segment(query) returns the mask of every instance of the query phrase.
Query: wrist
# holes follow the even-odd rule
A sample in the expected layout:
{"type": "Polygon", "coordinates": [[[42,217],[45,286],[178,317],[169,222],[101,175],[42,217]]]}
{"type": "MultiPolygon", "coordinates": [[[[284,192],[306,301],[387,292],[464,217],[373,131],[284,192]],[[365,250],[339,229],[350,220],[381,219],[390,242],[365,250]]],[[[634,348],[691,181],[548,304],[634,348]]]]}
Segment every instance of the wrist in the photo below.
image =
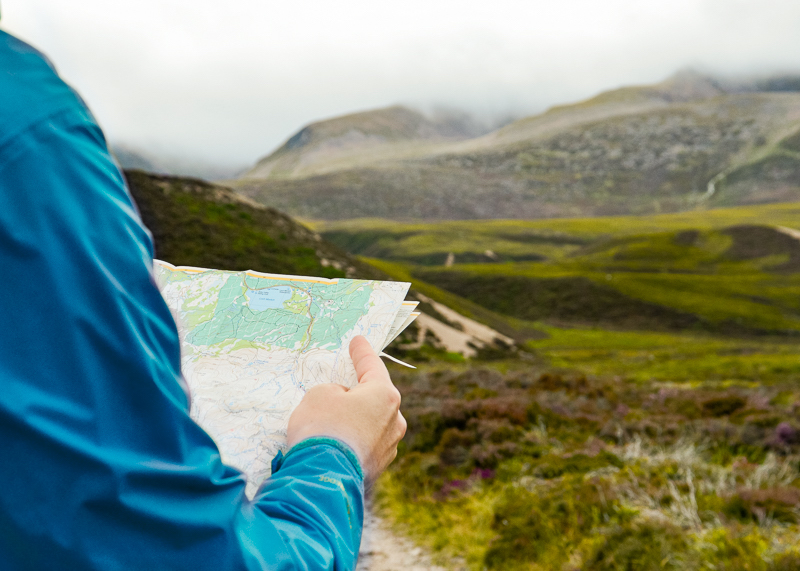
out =
{"type": "Polygon", "coordinates": [[[327,436],[312,436],[295,443],[284,455],[281,451],[273,460],[272,465],[272,473],[277,472],[286,460],[291,456],[307,449],[320,446],[323,447],[332,447],[336,449],[340,452],[350,461],[359,477],[364,481],[365,477],[361,460],[351,446],[336,438],[327,436]]]}

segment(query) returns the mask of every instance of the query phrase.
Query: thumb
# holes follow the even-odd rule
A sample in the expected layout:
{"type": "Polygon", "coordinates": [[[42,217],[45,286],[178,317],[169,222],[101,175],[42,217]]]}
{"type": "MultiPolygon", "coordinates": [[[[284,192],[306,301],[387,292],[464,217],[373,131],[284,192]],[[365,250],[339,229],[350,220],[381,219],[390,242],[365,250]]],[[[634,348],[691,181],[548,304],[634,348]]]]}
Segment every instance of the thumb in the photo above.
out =
{"type": "Polygon", "coordinates": [[[387,368],[365,337],[359,335],[353,338],[350,344],[349,349],[357,375],[359,384],[374,380],[382,380],[391,382],[387,368]]]}

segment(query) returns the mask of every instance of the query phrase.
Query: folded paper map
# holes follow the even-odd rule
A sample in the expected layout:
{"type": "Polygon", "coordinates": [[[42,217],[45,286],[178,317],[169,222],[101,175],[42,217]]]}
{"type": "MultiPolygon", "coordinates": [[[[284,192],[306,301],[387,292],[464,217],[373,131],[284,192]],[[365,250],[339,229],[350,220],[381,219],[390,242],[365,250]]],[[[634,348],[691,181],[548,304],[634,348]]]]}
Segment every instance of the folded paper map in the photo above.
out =
{"type": "Polygon", "coordinates": [[[403,301],[410,284],[390,281],[334,279],[266,274],[253,271],[237,272],[173,266],[157,260],[154,267],[156,281],[176,321],[181,341],[182,369],[191,393],[191,416],[216,441],[224,462],[244,472],[248,478],[247,492],[250,497],[270,474],[271,461],[278,451],[286,449],[286,432],[289,416],[310,387],[323,383],[338,383],[347,387],[355,385],[357,380],[348,349],[350,340],[357,335],[364,335],[379,353],[417,317],[416,302],[403,301]]]}

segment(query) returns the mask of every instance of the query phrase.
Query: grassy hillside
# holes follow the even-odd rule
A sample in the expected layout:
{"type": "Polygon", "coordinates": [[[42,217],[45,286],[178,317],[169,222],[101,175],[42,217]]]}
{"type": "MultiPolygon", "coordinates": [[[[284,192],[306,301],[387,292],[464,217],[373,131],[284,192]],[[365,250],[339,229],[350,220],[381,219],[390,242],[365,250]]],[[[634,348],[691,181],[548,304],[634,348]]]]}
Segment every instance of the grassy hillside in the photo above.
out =
{"type": "MultiPolygon", "coordinates": [[[[369,279],[390,279],[387,273],[348,254],[323,239],[317,234],[278,211],[264,207],[236,194],[227,188],[195,179],[154,175],[138,171],[126,171],[126,177],[143,219],[154,236],[156,257],[177,265],[236,270],[252,269],[269,273],[369,279]]],[[[451,294],[447,298],[485,323],[492,325],[516,340],[523,341],[542,333],[536,330],[510,325],[506,319],[478,305],[451,294]]],[[[420,343],[414,334],[419,331],[413,326],[395,344],[393,352],[407,356],[396,346],[403,342],[415,344],[416,348],[407,355],[426,359],[463,359],[460,354],[449,354],[436,337],[426,336],[420,343]]],[[[435,319],[447,322],[430,304],[422,303],[420,309],[435,319]]],[[[417,291],[412,289],[408,296],[414,300],[417,291]]],[[[483,350],[481,356],[497,357],[483,350]]],[[[405,275],[395,275],[395,279],[405,280],[405,275]]],[[[483,342],[475,340],[481,347],[483,342]]]]}
{"type": "Polygon", "coordinates": [[[418,282],[460,296],[496,313],[529,323],[540,321],[559,324],[594,325],[620,329],[709,331],[727,334],[793,334],[800,329],[800,242],[781,228],[800,228],[800,204],[791,203],[644,217],[618,217],[560,220],[453,222],[438,224],[397,224],[376,220],[317,224],[326,238],[353,253],[391,262],[418,282]]]}
{"type": "Polygon", "coordinates": [[[360,217],[449,220],[499,218],[537,218],[678,212],[704,205],[716,207],[793,200],[800,198],[800,153],[796,150],[800,129],[800,92],[728,92],[706,77],[688,73],[654,86],[629,87],[605,93],[584,102],[556,107],[540,115],[522,119],[486,135],[462,141],[447,140],[420,116],[397,108],[339,118],[309,126],[232,185],[250,197],[300,216],[331,220],[360,217]]]}
{"type": "Polygon", "coordinates": [[[800,569],[800,406],[800,351],[794,336],[800,315],[800,242],[769,224],[799,227],[800,205],[786,204],[667,216],[546,221],[398,225],[375,221],[335,226],[333,238],[356,251],[378,248],[396,261],[373,261],[387,272],[415,277],[415,286],[442,300],[456,292],[520,325],[528,322],[546,335],[523,342],[529,359],[479,367],[474,365],[422,366],[419,372],[396,371],[393,376],[401,391],[409,429],[398,459],[378,485],[378,504],[390,520],[439,555],[441,564],[467,570],[733,570],[786,571],[800,569]],[[397,260],[414,252],[414,243],[438,260],[415,264],[397,260]],[[514,262],[509,257],[534,251],[543,258],[536,262],[514,262]],[[444,268],[441,255],[455,251],[455,264],[444,268]],[[482,264],[469,259],[483,251],[482,264]],[[485,255],[488,244],[499,254],[485,255]]]}
{"type": "Polygon", "coordinates": [[[124,174],[145,224],[153,234],[156,257],[173,264],[232,270],[252,269],[263,272],[334,277],[358,274],[360,278],[377,275],[376,270],[354,258],[287,216],[273,209],[266,208],[237,195],[229,189],[196,179],[155,175],[132,169],[124,174]]]}
{"type": "MultiPolygon", "coordinates": [[[[657,282],[664,313],[642,311],[642,302],[612,304],[616,311],[633,308],[636,331],[620,331],[618,314],[611,328],[585,325],[587,315],[571,315],[571,324],[532,323],[547,336],[525,341],[526,361],[504,361],[493,366],[457,365],[422,366],[419,372],[394,371],[393,377],[401,391],[409,429],[398,459],[378,485],[377,501],[384,514],[399,527],[438,554],[443,565],[472,570],[690,570],[711,569],[785,571],[800,569],[800,391],[800,355],[796,338],[744,335],[742,330],[666,332],[666,318],[675,318],[674,303],[692,297],[657,282]]],[[[645,275],[662,264],[754,264],[753,272],[791,278],[792,253],[770,258],[773,240],[735,241],[755,231],[782,244],[782,238],[758,225],[728,230],[664,232],[612,239],[586,254],[595,263],[632,263],[645,275]]],[[[519,264],[485,264],[445,269],[375,261],[387,272],[479,273],[486,267],[499,272],[473,299],[487,306],[487,298],[504,303],[510,290],[501,271],[519,264]]],[[[563,281],[545,293],[523,281],[505,318],[519,326],[526,311],[558,309],[566,288],[563,281]]],[[[725,291],[703,297],[696,320],[713,308],[725,315],[743,299],[725,291]]],[[[769,292],[748,287],[748,295],[770,295],[797,309],[798,290],[782,285],[769,292]]],[[[418,279],[415,286],[442,300],[454,295],[418,279]]],[[[592,291],[572,299],[580,304],[593,299],[592,291]]],[[[759,306],[754,319],[771,319],[759,306]]],[[[689,286],[701,275],[685,274],[689,286]]]]}
{"type": "Polygon", "coordinates": [[[327,238],[348,251],[363,256],[413,262],[431,258],[433,264],[444,263],[448,253],[454,253],[457,260],[484,257],[487,249],[502,257],[510,260],[525,256],[535,256],[539,259],[558,259],[593,241],[614,237],[669,231],[718,229],[736,225],[759,224],[800,228],[800,203],[781,203],[741,208],[700,209],[679,213],[658,215],[532,220],[503,220],[453,221],[433,223],[399,223],[383,219],[360,219],[326,222],[320,221],[308,223],[327,238]]]}

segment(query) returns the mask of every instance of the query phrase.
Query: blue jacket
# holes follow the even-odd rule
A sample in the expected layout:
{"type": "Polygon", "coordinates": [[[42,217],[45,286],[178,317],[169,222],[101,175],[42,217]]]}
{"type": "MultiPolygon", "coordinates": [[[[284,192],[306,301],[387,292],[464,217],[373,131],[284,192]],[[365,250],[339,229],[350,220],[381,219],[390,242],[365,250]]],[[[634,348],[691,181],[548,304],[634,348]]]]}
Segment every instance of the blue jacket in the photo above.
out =
{"type": "Polygon", "coordinates": [[[252,502],[245,497],[243,475],[222,463],[214,441],[190,419],[179,366],[179,342],[175,324],[151,277],[153,240],[142,224],[100,129],[80,98],[63,82],[40,52],[0,31],[0,570],[224,570],[354,569],[363,520],[363,478],[354,455],[332,440],[307,441],[292,449],[252,502]]]}

